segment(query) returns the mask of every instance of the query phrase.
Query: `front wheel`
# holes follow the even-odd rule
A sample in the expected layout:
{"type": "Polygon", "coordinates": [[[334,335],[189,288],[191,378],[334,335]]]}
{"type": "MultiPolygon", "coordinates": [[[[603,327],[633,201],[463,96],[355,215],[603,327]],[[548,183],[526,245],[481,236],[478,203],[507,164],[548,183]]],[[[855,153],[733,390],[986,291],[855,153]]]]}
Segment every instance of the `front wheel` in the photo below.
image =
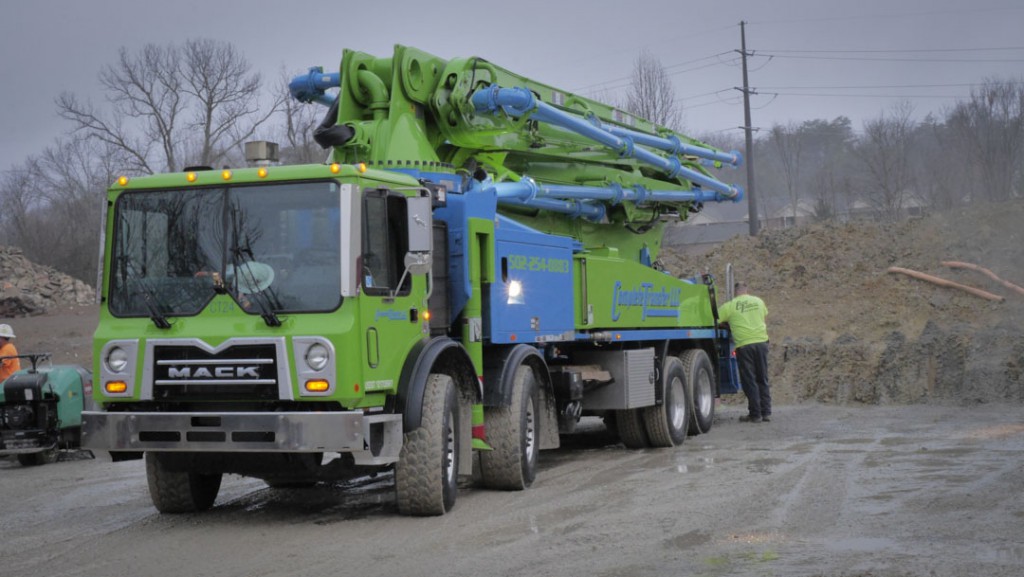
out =
{"type": "Polygon", "coordinates": [[[222,473],[205,474],[184,470],[178,470],[168,466],[168,455],[148,451],[145,455],[147,479],[152,502],[160,513],[186,513],[204,511],[212,507],[221,486],[222,473]]]}
{"type": "Polygon", "coordinates": [[[523,490],[532,484],[536,474],[537,452],[537,428],[538,396],[536,379],[530,366],[524,364],[518,367],[514,376],[511,405],[507,407],[485,407],[485,420],[488,440],[494,450],[480,452],[480,468],[484,485],[490,488],[509,490],[523,490]]]}
{"type": "Polygon", "coordinates": [[[58,454],[56,449],[49,449],[44,451],[33,453],[18,454],[17,459],[20,464],[27,467],[38,466],[55,462],[57,460],[58,454]]]}
{"type": "Polygon", "coordinates": [[[459,427],[458,400],[454,383],[450,376],[442,374],[431,374],[426,384],[423,401],[422,420],[420,427],[403,435],[403,444],[396,468],[395,479],[398,507],[401,513],[409,515],[440,515],[451,510],[456,502],[459,447],[459,427]]]}

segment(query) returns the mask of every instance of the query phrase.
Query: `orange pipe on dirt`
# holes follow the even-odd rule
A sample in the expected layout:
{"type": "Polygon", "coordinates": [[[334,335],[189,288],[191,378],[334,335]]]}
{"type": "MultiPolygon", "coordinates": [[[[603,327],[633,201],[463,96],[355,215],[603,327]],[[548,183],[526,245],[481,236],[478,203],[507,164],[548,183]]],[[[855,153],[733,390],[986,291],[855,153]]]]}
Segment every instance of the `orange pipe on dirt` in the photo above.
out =
{"type": "Polygon", "coordinates": [[[995,274],[989,269],[970,263],[955,261],[942,261],[943,265],[951,268],[966,269],[977,271],[987,276],[1006,287],[1024,296],[1024,288],[1011,282],[1002,279],[995,274]]]}
{"type": "Polygon", "coordinates": [[[888,267],[888,273],[899,273],[942,286],[959,289],[988,300],[1000,302],[1005,301],[1004,297],[979,289],[916,271],[899,267],[888,267]]]}

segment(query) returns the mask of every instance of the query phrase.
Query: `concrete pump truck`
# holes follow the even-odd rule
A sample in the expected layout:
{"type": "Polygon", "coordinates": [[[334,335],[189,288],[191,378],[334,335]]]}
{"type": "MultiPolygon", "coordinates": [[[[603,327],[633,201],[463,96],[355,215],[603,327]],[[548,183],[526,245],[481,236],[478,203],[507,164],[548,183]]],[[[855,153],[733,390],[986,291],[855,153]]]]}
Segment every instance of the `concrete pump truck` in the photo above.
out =
{"type": "MultiPolygon", "coordinates": [[[[100,319],[94,341],[96,410],[84,412],[83,446],[108,451],[115,460],[144,458],[150,493],[157,510],[169,513],[211,508],[225,472],[257,477],[274,486],[293,486],[393,471],[398,510],[411,515],[442,515],[455,505],[459,475],[475,477],[485,488],[526,489],[536,477],[538,451],[557,447],[583,416],[602,416],[629,448],[678,446],[689,434],[710,430],[717,395],[739,390],[727,331],[716,328],[715,285],[709,276],[681,280],[661,270],[658,259],[664,225],[714,201],[738,201],[743,191],[712,177],[708,168],[740,165],[740,153],[722,151],[610,106],[514,74],[480,58],[445,59],[399,45],[389,58],[345,50],[338,73],[315,68],[291,82],[293,97],[329,107],[314,137],[332,154],[324,165],[282,165],[266,162],[235,170],[187,169],[181,173],[119,179],[108,191],[102,263],[100,319]]],[[[271,143],[253,143],[252,151],[271,150],[271,143]]]]}

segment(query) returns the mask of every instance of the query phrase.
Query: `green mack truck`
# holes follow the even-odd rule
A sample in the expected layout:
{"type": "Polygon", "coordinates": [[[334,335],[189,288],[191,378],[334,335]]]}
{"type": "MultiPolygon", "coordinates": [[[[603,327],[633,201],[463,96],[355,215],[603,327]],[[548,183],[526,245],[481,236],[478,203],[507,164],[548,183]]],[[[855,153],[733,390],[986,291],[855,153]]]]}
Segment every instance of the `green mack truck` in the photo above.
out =
{"type": "MultiPolygon", "coordinates": [[[[536,475],[538,451],[559,446],[560,434],[571,433],[582,416],[603,416],[629,447],[671,447],[712,426],[715,396],[739,390],[727,332],[717,328],[713,279],[678,279],[660,269],[658,258],[664,224],[699,210],[704,202],[738,201],[743,192],[710,176],[709,168],[740,165],[741,155],[708,146],[610,106],[516,75],[480,58],[444,59],[399,45],[389,58],[345,50],[338,73],[315,68],[290,83],[294,97],[329,107],[314,136],[332,155],[326,164],[284,166],[266,162],[235,170],[189,169],[181,173],[119,179],[109,191],[104,236],[100,320],[95,335],[95,410],[83,413],[83,445],[109,451],[115,460],[145,458],[150,494],[159,512],[203,511],[214,504],[224,472],[263,478],[270,486],[293,486],[393,471],[398,510],[409,515],[442,515],[455,505],[459,475],[474,475],[486,487],[515,491],[528,487],[536,475]]],[[[275,148],[270,143],[253,143],[252,152],[275,148]]]]}

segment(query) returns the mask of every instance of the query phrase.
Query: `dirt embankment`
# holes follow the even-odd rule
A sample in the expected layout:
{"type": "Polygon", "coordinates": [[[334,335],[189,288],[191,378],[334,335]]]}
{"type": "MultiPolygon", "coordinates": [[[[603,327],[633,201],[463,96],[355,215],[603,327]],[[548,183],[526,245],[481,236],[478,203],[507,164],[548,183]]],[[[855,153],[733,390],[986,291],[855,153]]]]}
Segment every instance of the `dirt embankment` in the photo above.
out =
{"type": "Polygon", "coordinates": [[[942,261],[951,260],[978,263],[1011,282],[1024,286],[1024,199],[1006,203],[974,206],[964,210],[896,223],[820,224],[795,229],[764,231],[758,238],[739,237],[703,256],[686,256],[667,250],[663,258],[669,270],[684,276],[710,271],[722,284],[727,263],[732,263],[736,280],[745,280],[770,308],[769,329],[772,340],[770,367],[775,397],[782,403],[806,400],[834,403],[859,402],[873,404],[928,402],[1024,402],[1024,298],[977,272],[944,267],[942,261]],[[886,272],[891,265],[914,269],[1006,296],[1005,302],[991,302],[961,291],[886,272]]]}

